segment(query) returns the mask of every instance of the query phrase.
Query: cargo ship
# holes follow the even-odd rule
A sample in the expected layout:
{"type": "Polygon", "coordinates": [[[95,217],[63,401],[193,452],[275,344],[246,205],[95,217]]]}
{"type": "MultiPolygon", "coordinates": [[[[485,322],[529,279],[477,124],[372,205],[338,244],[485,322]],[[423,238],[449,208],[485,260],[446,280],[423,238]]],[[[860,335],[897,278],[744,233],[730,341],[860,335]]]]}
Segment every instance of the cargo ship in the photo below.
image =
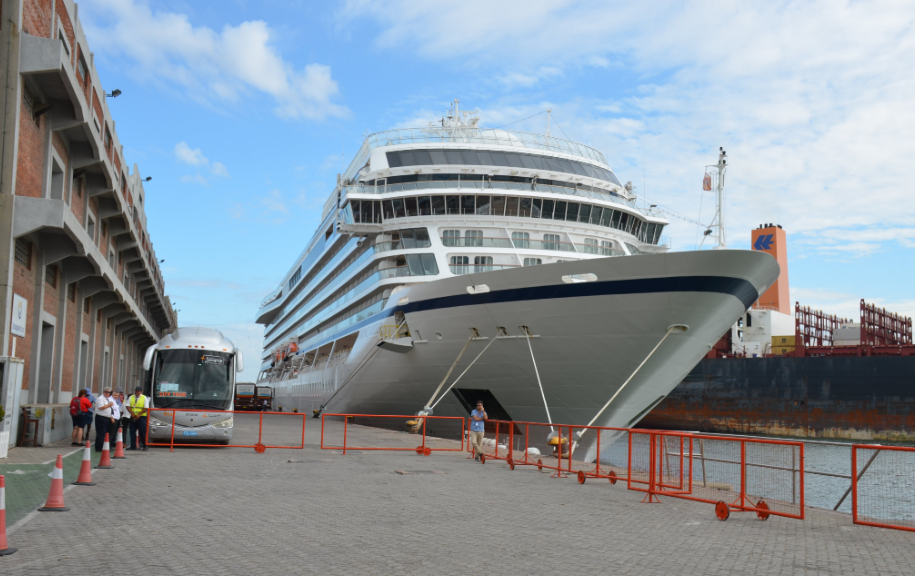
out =
{"type": "Polygon", "coordinates": [[[752,249],[770,253],[779,263],[782,275],[732,327],[683,381],[641,421],[639,427],[712,432],[906,442],[915,442],[915,349],[912,339],[912,320],[861,301],[859,318],[855,320],[830,315],[795,303],[792,311],[788,295],[787,243],[785,231],[778,225],[762,225],[752,232],[752,249]]]}

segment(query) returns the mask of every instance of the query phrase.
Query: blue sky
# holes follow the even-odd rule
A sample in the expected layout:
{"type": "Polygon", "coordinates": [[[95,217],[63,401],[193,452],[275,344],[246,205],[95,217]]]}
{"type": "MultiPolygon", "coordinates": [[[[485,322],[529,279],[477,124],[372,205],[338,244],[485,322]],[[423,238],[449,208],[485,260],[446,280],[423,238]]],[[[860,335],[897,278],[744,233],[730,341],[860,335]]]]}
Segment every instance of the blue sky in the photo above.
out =
{"type": "Polygon", "coordinates": [[[460,97],[462,109],[479,109],[483,124],[543,133],[546,107],[554,111],[553,133],[601,149],[622,181],[632,180],[639,195],[668,209],[674,250],[694,249],[699,221],[710,221],[713,196],[700,190],[705,165],[716,163],[719,145],[729,151],[727,215],[730,246],[748,249],[751,229],[763,222],[781,223],[788,232],[791,299],[832,312],[856,317],[859,298],[914,315],[915,205],[909,168],[915,155],[915,58],[915,14],[905,2],[773,2],[755,7],[727,2],[626,3],[565,1],[345,2],[83,0],[79,11],[105,89],[121,88],[123,95],[109,103],[128,162],[154,179],[146,185],[150,233],[182,325],[218,326],[241,346],[249,360],[245,378],[256,376],[262,329],[251,321],[262,297],[275,287],[312,235],[336,177],[369,132],[421,125],[442,115],[451,99],[460,97]]]}

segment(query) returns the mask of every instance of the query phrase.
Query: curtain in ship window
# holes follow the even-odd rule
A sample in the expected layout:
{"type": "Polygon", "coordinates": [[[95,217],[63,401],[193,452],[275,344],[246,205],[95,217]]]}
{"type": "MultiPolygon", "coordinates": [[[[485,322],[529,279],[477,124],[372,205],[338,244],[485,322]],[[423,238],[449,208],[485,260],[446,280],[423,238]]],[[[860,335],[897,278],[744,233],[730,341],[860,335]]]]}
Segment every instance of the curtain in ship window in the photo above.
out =
{"type": "Polygon", "coordinates": [[[560,250],[560,236],[556,234],[543,234],[543,249],[550,250],[560,250]]]}
{"type": "Polygon", "coordinates": [[[445,215],[446,213],[445,197],[440,195],[436,196],[432,196],[432,210],[434,215],[445,215]]]}
{"type": "Polygon", "coordinates": [[[464,244],[466,246],[474,246],[479,247],[483,246],[483,234],[482,230],[466,230],[464,235],[465,239],[464,244]]]}
{"type": "Polygon", "coordinates": [[[601,254],[607,256],[613,255],[613,251],[615,246],[613,241],[601,241],[601,254]]]}
{"type": "Polygon", "coordinates": [[[461,234],[460,230],[444,230],[442,240],[444,246],[454,247],[460,245],[461,234]]]}
{"type": "Polygon", "coordinates": [[[484,272],[493,270],[493,257],[489,256],[476,256],[474,259],[474,272],[484,272]]]}
{"type": "Polygon", "coordinates": [[[519,249],[523,249],[530,248],[530,234],[526,232],[512,232],[512,241],[515,248],[519,249]]]}
{"type": "Polygon", "coordinates": [[[451,272],[455,274],[465,274],[469,272],[469,257],[465,256],[452,256],[450,260],[450,264],[451,272]]]}
{"type": "Polygon", "coordinates": [[[592,254],[599,254],[598,247],[598,240],[590,238],[585,238],[583,248],[585,253],[592,254]]]}

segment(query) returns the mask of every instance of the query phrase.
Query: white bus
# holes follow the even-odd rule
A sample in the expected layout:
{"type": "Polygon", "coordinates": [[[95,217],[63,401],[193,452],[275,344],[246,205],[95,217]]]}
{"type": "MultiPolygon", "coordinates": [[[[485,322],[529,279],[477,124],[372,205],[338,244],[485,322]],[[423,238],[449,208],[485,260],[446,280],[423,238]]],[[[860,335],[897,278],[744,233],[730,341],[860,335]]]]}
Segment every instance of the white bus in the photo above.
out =
{"type": "Polygon", "coordinates": [[[150,408],[160,409],[151,411],[149,419],[149,441],[153,443],[168,442],[172,439],[172,423],[174,418],[174,441],[202,444],[227,444],[231,442],[234,422],[232,416],[219,411],[233,411],[236,372],[244,370],[242,352],[218,330],[200,327],[178,328],[146,351],[143,365],[146,372],[146,391],[150,398],[150,408]]]}

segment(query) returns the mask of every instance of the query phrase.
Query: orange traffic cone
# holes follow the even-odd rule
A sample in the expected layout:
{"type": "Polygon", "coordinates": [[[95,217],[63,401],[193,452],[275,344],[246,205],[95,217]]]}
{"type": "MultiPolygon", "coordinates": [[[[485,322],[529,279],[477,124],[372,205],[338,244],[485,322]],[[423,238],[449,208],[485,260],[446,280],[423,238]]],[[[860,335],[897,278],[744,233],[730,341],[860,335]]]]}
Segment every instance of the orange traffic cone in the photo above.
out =
{"type": "Polygon", "coordinates": [[[13,554],[18,549],[9,547],[7,542],[5,516],[5,477],[0,474],[0,556],[3,556],[13,554]]]}
{"type": "Polygon", "coordinates": [[[40,511],[67,511],[70,509],[64,505],[63,484],[62,455],[58,455],[55,467],[49,475],[52,480],[48,498],[44,507],[37,509],[40,511]]]}
{"type": "Polygon", "coordinates": [[[92,486],[96,484],[92,481],[91,470],[90,442],[87,440],[84,452],[79,475],[76,481],[71,484],[75,485],[92,486]]]}
{"type": "Polygon", "coordinates": [[[117,434],[116,439],[117,437],[116,444],[115,453],[112,459],[125,459],[124,448],[121,429],[119,427],[117,434]]]}
{"type": "Polygon", "coordinates": [[[100,460],[99,464],[95,467],[98,469],[110,469],[115,467],[111,464],[110,450],[110,446],[108,433],[106,433],[100,460]]]}

